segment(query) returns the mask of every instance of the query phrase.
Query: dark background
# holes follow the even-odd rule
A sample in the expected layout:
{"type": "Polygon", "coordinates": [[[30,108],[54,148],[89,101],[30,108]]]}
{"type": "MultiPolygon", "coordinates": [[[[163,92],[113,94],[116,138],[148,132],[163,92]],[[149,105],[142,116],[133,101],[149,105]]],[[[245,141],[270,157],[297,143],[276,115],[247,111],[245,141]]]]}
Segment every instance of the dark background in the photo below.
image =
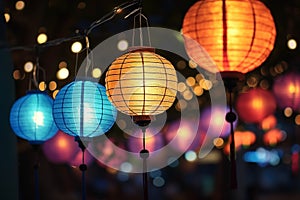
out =
{"type": "MultiPolygon", "coordinates": [[[[230,191],[229,160],[222,150],[216,149],[216,153],[220,155],[220,159],[210,162],[189,163],[184,158],[180,158],[178,166],[169,166],[161,170],[161,175],[166,183],[161,187],[157,187],[152,184],[153,178],[149,178],[150,195],[151,199],[170,199],[174,200],[189,199],[241,199],[273,200],[286,198],[293,199],[300,199],[300,192],[299,174],[291,172],[291,149],[293,145],[298,144],[299,126],[295,125],[294,118],[296,114],[289,118],[283,117],[282,110],[277,109],[276,116],[279,122],[286,130],[288,135],[286,140],[275,147],[267,148],[280,150],[282,154],[280,164],[275,166],[260,166],[256,164],[251,164],[243,162],[243,156],[246,151],[264,146],[261,140],[260,132],[257,128],[250,125],[246,128],[254,129],[258,135],[255,144],[248,149],[243,149],[237,152],[238,180],[239,185],[237,190],[230,191]]],[[[26,0],[24,10],[19,11],[14,8],[16,2],[3,0],[4,12],[10,13],[11,19],[6,25],[6,41],[9,47],[33,47],[36,43],[36,37],[42,29],[46,30],[49,40],[73,36],[87,28],[94,21],[100,18],[124,1],[103,1],[91,0],[87,1],[69,0],[26,0]],[[84,8],[78,8],[80,3],[86,3],[84,8]]],[[[299,47],[290,51],[286,45],[287,39],[294,38],[300,42],[300,2],[296,0],[264,0],[264,2],[271,11],[275,21],[277,32],[275,47],[267,61],[258,69],[246,75],[260,75],[259,81],[266,80],[271,86],[277,75],[271,75],[276,65],[284,62],[286,66],[285,71],[298,70],[300,65],[299,47]],[[268,73],[262,77],[259,73],[261,68],[265,68],[268,73]]],[[[142,199],[142,181],[140,174],[128,174],[123,181],[119,172],[112,172],[93,161],[87,172],[87,189],[88,199],[142,199]]],[[[45,200],[62,199],[67,200],[80,199],[81,191],[80,170],[76,167],[72,167],[67,164],[54,164],[47,160],[40,150],[40,189],[41,199],[45,200]]],[[[147,16],[151,26],[163,27],[180,31],[183,18],[187,10],[196,1],[188,0],[148,0],[143,2],[143,12],[147,16]]],[[[25,141],[18,139],[17,143],[19,192],[19,199],[34,199],[34,189],[33,168],[35,156],[32,147],[25,141]]],[[[47,48],[40,52],[40,64],[46,71],[46,82],[56,79],[56,72],[60,61],[65,60],[72,66],[75,62],[75,55],[69,51],[71,42],[67,42],[60,45],[47,48]]],[[[123,20],[121,15],[93,31],[90,36],[91,48],[110,36],[125,30],[132,28],[132,19],[123,20]]],[[[22,72],[24,63],[29,60],[35,62],[36,56],[35,51],[19,50],[10,51],[14,70],[19,68],[22,72]]],[[[23,79],[15,81],[15,98],[21,97],[27,93],[30,76],[23,71],[23,79]]],[[[73,80],[71,75],[67,80],[57,80],[58,88],[73,80]]],[[[188,75],[194,72],[186,68],[182,73],[188,75]]],[[[70,73],[74,75],[74,67],[69,67],[70,73]]],[[[117,134],[117,128],[113,128],[111,134],[117,134]]],[[[177,59],[171,56],[170,61],[176,63],[177,59]]],[[[199,100],[207,98],[205,93],[199,100]]],[[[79,56],[81,62],[83,57],[79,56]]]]}

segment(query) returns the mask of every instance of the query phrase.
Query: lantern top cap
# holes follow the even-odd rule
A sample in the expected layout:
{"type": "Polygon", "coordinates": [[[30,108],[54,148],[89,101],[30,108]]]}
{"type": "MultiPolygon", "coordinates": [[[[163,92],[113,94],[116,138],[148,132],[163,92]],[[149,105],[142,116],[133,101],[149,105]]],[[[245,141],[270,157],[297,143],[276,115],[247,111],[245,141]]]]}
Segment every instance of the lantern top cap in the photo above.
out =
{"type": "Polygon", "coordinates": [[[142,51],[153,52],[154,53],[155,52],[155,48],[148,46],[133,46],[129,48],[129,52],[135,52],[142,51]]]}

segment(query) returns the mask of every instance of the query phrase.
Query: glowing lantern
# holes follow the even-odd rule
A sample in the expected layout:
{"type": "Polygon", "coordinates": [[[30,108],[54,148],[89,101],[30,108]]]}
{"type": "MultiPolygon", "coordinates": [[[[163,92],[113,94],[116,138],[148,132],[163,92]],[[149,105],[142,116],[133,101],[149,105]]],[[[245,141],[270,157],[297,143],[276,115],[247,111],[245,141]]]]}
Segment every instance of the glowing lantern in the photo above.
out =
{"type": "Polygon", "coordinates": [[[71,136],[66,134],[61,131],[57,131],[59,132],[52,138],[44,143],[42,147],[44,153],[46,157],[49,161],[57,164],[62,163],[66,163],[72,159],[79,150],[77,142],[75,142],[74,137],[71,136]]]}
{"type": "Polygon", "coordinates": [[[189,9],[184,18],[182,30],[185,41],[185,45],[188,55],[200,66],[211,72],[235,71],[245,73],[254,69],[261,65],[269,55],[273,48],[276,34],[276,30],[272,16],[268,8],[261,2],[257,0],[250,1],[246,0],[200,0],[189,9]]]}
{"type": "Polygon", "coordinates": [[[105,93],[105,87],[95,82],[87,81],[74,81],[63,87],[56,96],[53,106],[53,112],[54,120],[58,128],[64,132],[72,136],[87,137],[93,137],[101,135],[107,132],[111,128],[115,121],[116,115],[116,111],[108,99],[105,93]]]}
{"type": "Polygon", "coordinates": [[[177,151],[182,152],[184,152],[190,150],[199,150],[201,146],[204,139],[205,134],[199,129],[196,135],[192,133],[192,128],[191,128],[196,122],[191,119],[192,120],[175,121],[171,124],[169,126],[165,131],[165,135],[166,141],[169,143],[172,139],[174,143],[170,143],[172,148],[177,151]],[[173,139],[175,136],[179,138],[174,142],[174,140],[173,139]]]}
{"type": "Polygon", "coordinates": [[[263,135],[263,140],[266,145],[274,146],[279,142],[283,141],[285,139],[286,135],[285,134],[282,130],[275,128],[273,129],[272,129],[267,132],[263,135]]]}
{"type": "Polygon", "coordinates": [[[283,75],[276,78],[273,87],[273,91],[277,101],[278,106],[283,109],[287,107],[291,107],[292,109],[300,111],[300,75],[296,73],[289,73],[284,75],[283,75]]]}
{"type": "Polygon", "coordinates": [[[276,108],[276,103],[275,98],[271,92],[269,91],[258,88],[254,88],[256,89],[250,89],[248,92],[242,93],[237,97],[236,104],[236,109],[240,119],[245,122],[248,123],[258,123],[262,121],[265,117],[274,113],[276,108]]]}
{"type": "Polygon", "coordinates": [[[56,134],[58,130],[53,120],[52,109],[53,99],[48,95],[44,92],[38,91],[30,91],[24,96],[17,100],[13,105],[10,112],[10,124],[15,134],[20,137],[28,141],[32,144],[39,144],[44,142],[51,138],[56,134]]]}
{"type": "MultiPolygon", "coordinates": [[[[230,123],[229,123],[225,120],[224,113],[225,111],[229,112],[229,108],[221,106],[214,106],[213,108],[209,107],[205,108],[201,113],[200,118],[199,130],[200,128],[203,132],[207,132],[208,128],[213,129],[210,132],[215,134],[214,137],[227,137],[230,133],[230,123]],[[219,133],[218,130],[222,130],[219,133]]],[[[237,124],[236,120],[233,124],[235,129],[237,124]]]]}
{"type": "Polygon", "coordinates": [[[115,60],[108,69],[105,80],[106,84],[106,89],[109,99],[119,111],[131,116],[146,116],[160,114],[169,108],[174,102],[177,90],[177,79],[176,72],[172,64],[167,60],[161,56],[153,52],[153,49],[147,48],[141,48],[125,54],[115,60]]]}

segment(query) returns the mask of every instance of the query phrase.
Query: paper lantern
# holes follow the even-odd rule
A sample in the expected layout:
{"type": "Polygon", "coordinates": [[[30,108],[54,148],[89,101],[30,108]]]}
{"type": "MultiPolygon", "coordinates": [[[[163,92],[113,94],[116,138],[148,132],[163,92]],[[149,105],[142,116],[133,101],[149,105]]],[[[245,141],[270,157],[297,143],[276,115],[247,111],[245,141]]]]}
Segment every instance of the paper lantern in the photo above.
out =
{"type": "Polygon", "coordinates": [[[15,134],[20,137],[28,141],[32,144],[38,144],[42,143],[51,138],[56,134],[58,130],[53,120],[52,110],[53,100],[47,93],[39,91],[29,91],[26,95],[18,99],[13,105],[10,112],[10,124],[15,134]]]}
{"type": "Polygon", "coordinates": [[[156,115],[161,113],[168,109],[174,102],[177,90],[177,80],[176,71],[170,62],[161,56],[153,52],[153,49],[149,48],[141,48],[129,52],[116,59],[111,65],[107,71],[105,80],[106,84],[106,89],[109,99],[119,111],[131,116],[143,116],[156,115]]]}
{"type": "Polygon", "coordinates": [[[292,109],[300,111],[300,74],[292,72],[291,72],[276,78],[273,87],[273,92],[276,98],[278,106],[283,109],[287,107],[291,107],[292,109]]]}
{"type": "Polygon", "coordinates": [[[116,111],[115,109],[108,99],[106,95],[104,86],[92,81],[74,81],[63,87],[56,96],[53,106],[53,112],[54,120],[58,128],[69,135],[83,137],[93,137],[101,135],[107,132],[111,128],[115,121],[116,117],[116,111]]]}
{"type": "MultiPolygon", "coordinates": [[[[210,129],[210,133],[214,133],[213,137],[226,137],[230,134],[230,130],[231,126],[225,119],[224,113],[229,111],[231,110],[227,107],[226,107],[218,105],[212,108],[210,107],[204,108],[202,112],[201,111],[199,127],[203,132],[207,132],[208,129],[210,129]]],[[[233,123],[233,128],[235,128],[237,124],[237,120],[236,119],[233,123]]],[[[233,112],[235,113],[234,109],[233,112]]]]}
{"type": "Polygon", "coordinates": [[[271,92],[260,88],[255,88],[243,93],[239,94],[239,95],[236,100],[236,110],[240,119],[245,122],[248,123],[257,123],[261,122],[264,118],[274,113],[276,108],[276,103],[275,98],[271,92]]]}
{"type": "Polygon", "coordinates": [[[237,72],[246,73],[258,67],[266,60],[273,48],[276,34],[276,30],[272,16],[268,8],[261,2],[257,0],[247,1],[249,0],[200,0],[189,9],[184,18],[182,30],[185,41],[186,50],[189,56],[201,67],[212,72],[236,71],[237,72]]]}
{"type": "MultiPolygon", "coordinates": [[[[151,129],[147,129],[146,131],[146,135],[145,139],[146,147],[149,152],[153,152],[158,150],[165,146],[164,141],[162,135],[159,133],[155,133],[157,134],[152,133],[151,129]]],[[[143,134],[139,134],[140,136],[138,137],[138,133],[135,137],[135,135],[129,136],[127,145],[130,152],[138,153],[143,147],[143,142],[141,139],[141,135],[143,134]]]]}
{"type": "Polygon", "coordinates": [[[199,123],[194,121],[196,120],[191,119],[189,120],[182,120],[184,121],[177,120],[173,122],[166,128],[164,133],[167,143],[170,143],[171,146],[174,150],[180,152],[184,152],[190,150],[195,150],[193,151],[199,150],[201,146],[204,139],[205,134],[199,129],[197,133],[196,134],[192,132],[193,128],[191,127],[195,126],[195,123],[199,123]],[[178,138],[177,140],[173,140],[176,136],[178,138]],[[174,141],[171,143],[169,142],[173,141],[172,140],[174,141]]]}
{"type": "Polygon", "coordinates": [[[42,147],[44,154],[49,161],[53,163],[58,164],[66,163],[72,160],[79,151],[81,152],[80,147],[79,149],[78,144],[75,140],[74,137],[71,136],[62,132],[63,131],[58,131],[58,133],[52,138],[44,143],[42,147]]]}

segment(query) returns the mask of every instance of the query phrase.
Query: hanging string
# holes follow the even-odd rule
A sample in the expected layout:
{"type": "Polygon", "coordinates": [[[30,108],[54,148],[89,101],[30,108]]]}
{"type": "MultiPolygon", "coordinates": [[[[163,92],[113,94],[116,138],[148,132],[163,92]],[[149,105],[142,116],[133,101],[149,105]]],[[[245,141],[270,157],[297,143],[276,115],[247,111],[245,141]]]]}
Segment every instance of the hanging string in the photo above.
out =
{"type": "Polygon", "coordinates": [[[75,141],[79,142],[78,143],[78,147],[79,146],[82,152],[82,162],[80,166],[79,167],[80,170],[82,174],[82,200],[86,200],[86,182],[85,173],[87,169],[87,165],[85,163],[85,151],[86,147],[85,146],[79,137],[77,137],[79,136],[75,137],[75,141]]]}
{"type": "Polygon", "coordinates": [[[39,151],[39,145],[37,144],[32,144],[34,150],[35,158],[35,162],[33,167],[34,171],[34,187],[35,193],[34,191],[35,196],[34,198],[35,200],[39,200],[40,199],[39,184],[39,164],[40,166],[39,159],[39,154],[38,149],[39,151]]]}
{"type": "Polygon", "coordinates": [[[232,189],[236,189],[237,187],[236,166],[235,147],[234,127],[234,124],[233,124],[236,119],[236,115],[233,111],[232,97],[233,91],[232,93],[232,88],[229,88],[229,106],[230,110],[226,115],[226,121],[230,123],[230,133],[231,139],[230,148],[230,152],[231,170],[231,187],[232,189]]]}
{"type": "Polygon", "coordinates": [[[147,159],[149,156],[149,152],[146,148],[146,127],[142,127],[143,138],[142,139],[143,144],[143,148],[140,152],[140,156],[143,160],[143,192],[144,200],[148,200],[148,181],[147,164],[147,159]]]}

